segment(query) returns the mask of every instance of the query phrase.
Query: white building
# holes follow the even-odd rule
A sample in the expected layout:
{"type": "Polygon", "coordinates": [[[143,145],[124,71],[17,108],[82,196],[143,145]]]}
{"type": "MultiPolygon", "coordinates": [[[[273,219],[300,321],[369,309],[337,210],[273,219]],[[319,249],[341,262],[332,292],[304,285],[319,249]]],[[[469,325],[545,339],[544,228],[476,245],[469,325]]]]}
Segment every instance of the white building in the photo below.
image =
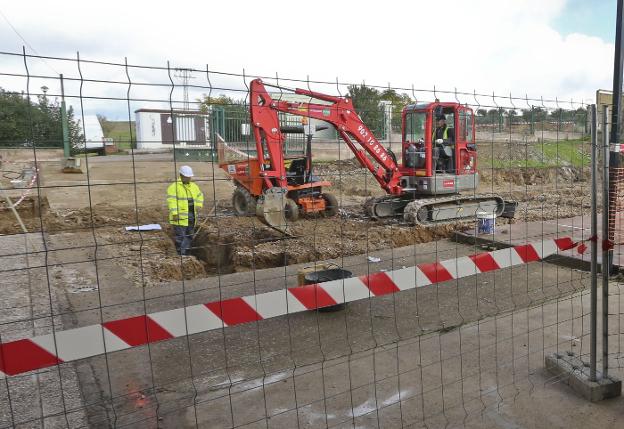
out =
{"type": "Polygon", "coordinates": [[[149,109],[139,109],[135,111],[136,125],[136,140],[138,149],[171,149],[180,146],[203,148],[210,147],[210,123],[208,115],[199,111],[188,111],[149,109]]]}

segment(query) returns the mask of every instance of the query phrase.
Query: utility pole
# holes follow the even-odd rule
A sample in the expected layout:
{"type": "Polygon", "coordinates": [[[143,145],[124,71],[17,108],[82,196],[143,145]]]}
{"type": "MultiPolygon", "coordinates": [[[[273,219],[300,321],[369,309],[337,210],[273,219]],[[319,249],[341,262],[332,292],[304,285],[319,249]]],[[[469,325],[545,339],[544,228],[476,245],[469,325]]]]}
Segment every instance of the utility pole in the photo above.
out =
{"type": "Polygon", "coordinates": [[[179,79],[182,83],[183,89],[183,110],[187,111],[190,110],[189,95],[188,90],[188,86],[190,79],[195,79],[191,74],[191,70],[186,68],[176,68],[174,76],[179,79]]]}
{"type": "Polygon", "coordinates": [[[62,133],[63,141],[64,155],[65,159],[69,158],[71,154],[70,153],[69,128],[68,122],[68,118],[66,106],[65,99],[64,85],[63,74],[60,74],[61,94],[61,113],[62,133]]]}

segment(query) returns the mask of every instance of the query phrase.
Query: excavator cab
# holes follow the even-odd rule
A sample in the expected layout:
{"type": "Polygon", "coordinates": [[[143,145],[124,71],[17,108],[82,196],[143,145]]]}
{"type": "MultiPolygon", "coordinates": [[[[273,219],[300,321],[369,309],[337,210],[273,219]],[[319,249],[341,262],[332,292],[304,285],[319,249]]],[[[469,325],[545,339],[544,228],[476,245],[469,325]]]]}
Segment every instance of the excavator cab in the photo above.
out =
{"type": "Polygon", "coordinates": [[[402,147],[403,161],[400,167],[401,173],[401,186],[414,195],[427,195],[450,194],[474,190],[478,184],[478,175],[476,169],[477,156],[474,141],[474,121],[472,110],[457,103],[446,103],[437,102],[433,103],[407,105],[403,112],[403,131],[402,147]]]}

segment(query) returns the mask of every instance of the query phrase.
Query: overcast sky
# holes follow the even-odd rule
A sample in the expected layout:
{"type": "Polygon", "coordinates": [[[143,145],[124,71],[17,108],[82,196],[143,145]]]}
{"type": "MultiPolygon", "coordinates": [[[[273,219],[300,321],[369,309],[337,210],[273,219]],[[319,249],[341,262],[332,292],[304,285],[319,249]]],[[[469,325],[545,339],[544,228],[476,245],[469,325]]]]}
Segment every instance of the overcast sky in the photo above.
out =
{"type": "MultiPolygon", "coordinates": [[[[96,2],[65,0],[60,2],[0,0],[0,51],[19,52],[24,43],[14,29],[41,55],[75,57],[77,50],[83,58],[123,62],[124,56],[133,64],[165,66],[168,59],[175,65],[228,72],[287,77],[325,81],[358,82],[388,86],[442,89],[505,95],[553,98],[590,102],[598,88],[611,89],[616,0],[556,0],[336,1],[320,0],[304,2],[282,1],[124,1],[111,0],[96,2]]],[[[29,65],[50,74],[61,72],[72,75],[56,62],[29,65]]],[[[93,103],[88,109],[104,109],[116,115],[119,108],[93,103]]],[[[22,66],[1,59],[0,69],[22,66]]],[[[0,85],[6,87],[24,85],[4,78],[0,85]]],[[[152,77],[137,74],[137,79],[151,81],[152,77]]],[[[205,82],[205,76],[195,76],[195,83],[205,82]]],[[[328,88],[312,88],[329,92],[328,88]]]]}

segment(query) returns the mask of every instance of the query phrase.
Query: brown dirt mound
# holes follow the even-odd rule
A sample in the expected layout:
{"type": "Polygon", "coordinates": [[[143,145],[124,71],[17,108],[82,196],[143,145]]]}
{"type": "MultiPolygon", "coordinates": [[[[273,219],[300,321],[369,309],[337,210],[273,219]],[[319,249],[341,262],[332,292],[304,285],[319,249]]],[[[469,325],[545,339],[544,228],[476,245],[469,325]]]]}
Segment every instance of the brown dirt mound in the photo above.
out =
{"type": "Polygon", "coordinates": [[[204,256],[200,258],[208,263],[208,267],[221,272],[231,272],[230,269],[235,270],[257,269],[287,265],[361,254],[368,251],[426,242],[451,236],[457,227],[450,225],[429,229],[357,219],[322,218],[316,219],[302,219],[292,226],[293,237],[285,237],[260,223],[253,218],[233,218],[221,219],[217,218],[206,223],[202,233],[202,242],[207,244],[203,248],[204,256]]]}
{"type": "MultiPolygon", "coordinates": [[[[49,205],[43,206],[42,215],[29,215],[28,209],[23,213],[20,209],[20,214],[29,232],[38,232],[43,231],[51,234],[75,231],[81,229],[99,228],[109,226],[123,226],[136,224],[138,219],[139,224],[159,222],[166,218],[166,212],[162,206],[142,207],[137,211],[131,209],[118,207],[107,204],[96,204],[92,208],[72,209],[62,209],[56,210],[48,209],[49,205]]],[[[11,234],[20,233],[21,229],[12,212],[8,210],[0,210],[0,234],[11,234]]]]}
{"type": "Polygon", "coordinates": [[[193,256],[182,257],[176,256],[165,257],[153,258],[149,257],[143,260],[143,270],[145,279],[145,285],[150,286],[162,282],[166,282],[174,280],[186,280],[203,277],[207,274],[202,263],[193,256]]]}
{"type": "Polygon", "coordinates": [[[590,179],[590,172],[588,168],[582,169],[564,166],[565,167],[539,168],[495,169],[487,169],[479,171],[481,181],[487,184],[493,183],[503,187],[510,184],[522,186],[543,185],[553,185],[557,183],[568,186],[573,182],[586,181],[590,179]]]}
{"type": "MultiPolygon", "coordinates": [[[[95,229],[95,236],[98,243],[106,248],[106,244],[114,245],[113,250],[116,263],[123,268],[126,278],[130,278],[135,286],[152,286],[159,283],[205,277],[206,271],[202,262],[192,256],[180,258],[176,253],[174,244],[169,235],[169,229],[168,225],[161,231],[151,231],[147,233],[128,232],[119,227],[107,227],[95,229]]],[[[119,222],[119,218],[114,221],[119,222]]]]}

